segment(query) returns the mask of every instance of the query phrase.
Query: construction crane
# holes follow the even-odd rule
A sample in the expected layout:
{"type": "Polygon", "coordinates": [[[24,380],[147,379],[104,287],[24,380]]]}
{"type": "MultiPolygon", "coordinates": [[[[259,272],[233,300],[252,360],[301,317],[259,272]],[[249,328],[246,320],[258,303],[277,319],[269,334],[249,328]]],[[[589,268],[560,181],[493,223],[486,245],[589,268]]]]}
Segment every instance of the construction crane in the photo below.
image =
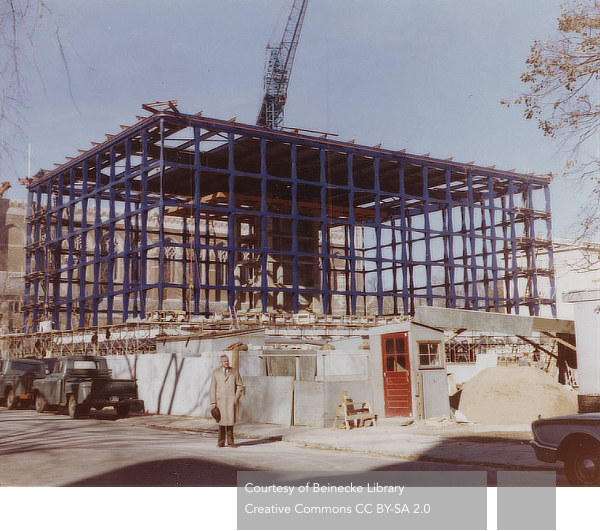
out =
{"type": "Polygon", "coordinates": [[[286,100],[288,87],[294,59],[307,6],[309,0],[294,0],[281,41],[278,45],[268,45],[263,86],[264,93],[261,108],[257,120],[257,125],[273,129],[281,129],[283,124],[284,107],[286,100]]]}

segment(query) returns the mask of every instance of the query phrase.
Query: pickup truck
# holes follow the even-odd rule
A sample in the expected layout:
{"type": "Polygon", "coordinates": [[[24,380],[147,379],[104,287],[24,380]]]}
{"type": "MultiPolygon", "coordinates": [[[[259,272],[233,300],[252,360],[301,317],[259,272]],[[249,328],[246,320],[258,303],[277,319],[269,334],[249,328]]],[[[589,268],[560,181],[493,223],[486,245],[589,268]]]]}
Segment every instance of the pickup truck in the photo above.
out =
{"type": "Polygon", "coordinates": [[[68,356],[57,359],[52,373],[44,378],[33,380],[33,391],[36,412],[41,413],[50,408],[54,409],[66,406],[70,418],[78,418],[89,413],[92,407],[99,410],[109,406],[114,407],[118,417],[123,418],[128,416],[131,406],[138,403],[138,393],[136,379],[113,379],[105,358],[96,356],[68,356]]]}
{"type": "Polygon", "coordinates": [[[46,365],[43,361],[34,359],[0,359],[0,400],[5,404],[8,409],[14,409],[19,405],[28,405],[33,402],[32,386],[33,382],[36,378],[43,378],[46,373],[46,365]]]}

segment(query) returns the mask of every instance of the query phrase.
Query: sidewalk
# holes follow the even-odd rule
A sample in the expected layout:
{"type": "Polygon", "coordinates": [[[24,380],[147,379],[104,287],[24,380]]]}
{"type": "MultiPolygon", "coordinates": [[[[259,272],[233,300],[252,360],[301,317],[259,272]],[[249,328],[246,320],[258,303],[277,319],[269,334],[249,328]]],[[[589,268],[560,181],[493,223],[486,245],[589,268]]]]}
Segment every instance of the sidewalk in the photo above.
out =
{"type": "MultiPolygon", "coordinates": [[[[377,427],[363,427],[350,430],[264,424],[236,424],[236,439],[271,439],[289,442],[308,447],[376,455],[401,459],[473,465],[516,470],[554,470],[561,467],[538,461],[529,443],[531,433],[529,425],[505,426],[492,426],[456,423],[445,420],[430,420],[411,423],[409,419],[379,419],[377,427]]],[[[195,433],[216,437],[217,426],[213,420],[196,417],[160,415],[140,415],[118,421],[138,426],[195,433]]]]}

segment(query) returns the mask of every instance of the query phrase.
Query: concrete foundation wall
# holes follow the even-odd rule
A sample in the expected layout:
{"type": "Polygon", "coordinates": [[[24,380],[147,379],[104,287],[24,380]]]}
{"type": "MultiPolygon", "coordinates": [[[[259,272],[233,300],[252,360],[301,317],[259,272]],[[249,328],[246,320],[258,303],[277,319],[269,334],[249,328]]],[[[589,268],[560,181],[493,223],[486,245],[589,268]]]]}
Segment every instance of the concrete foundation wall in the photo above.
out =
{"type": "MultiPolygon", "coordinates": [[[[209,395],[212,372],[219,367],[219,357],[223,352],[205,352],[197,356],[187,356],[177,353],[148,354],[132,356],[116,356],[107,358],[108,365],[112,369],[114,378],[136,378],[138,383],[139,398],[143,400],[146,412],[163,414],[209,416],[210,399],[209,395]]],[[[256,356],[240,356],[240,372],[245,377],[262,374],[262,361],[256,356]]]]}
{"type": "Polygon", "coordinates": [[[264,332],[260,331],[255,333],[209,339],[193,339],[169,340],[157,346],[158,353],[133,356],[115,356],[106,358],[116,378],[136,378],[138,382],[139,397],[144,401],[146,412],[176,415],[209,416],[209,394],[212,372],[219,367],[219,356],[225,353],[232,359],[232,352],[224,350],[239,342],[243,342],[249,350],[239,352],[240,370],[246,387],[246,394],[240,403],[239,420],[245,422],[257,422],[290,425],[293,419],[297,425],[320,426],[333,421],[337,406],[341,400],[341,392],[345,389],[354,400],[369,400],[369,352],[356,350],[360,343],[356,340],[336,342],[334,351],[317,351],[317,381],[296,381],[290,376],[266,376],[264,350],[264,332]]]}
{"type": "MultiPolygon", "coordinates": [[[[243,422],[257,422],[290,425],[292,421],[292,411],[295,424],[311,426],[323,426],[333,422],[337,406],[341,402],[341,391],[348,391],[350,397],[357,401],[369,399],[369,384],[366,374],[355,374],[366,362],[363,356],[348,357],[340,353],[327,357],[331,361],[335,355],[339,364],[344,359],[354,360],[357,364],[349,363],[349,369],[353,372],[345,382],[343,376],[337,376],[343,381],[296,381],[291,377],[264,376],[264,359],[259,357],[259,352],[248,351],[240,354],[240,369],[246,388],[246,394],[240,402],[239,420],[243,422]]],[[[219,357],[224,351],[208,352],[204,351],[192,356],[178,352],[140,355],[107,357],[107,361],[115,378],[137,378],[139,396],[144,402],[145,410],[150,413],[209,417],[210,399],[209,395],[212,373],[219,365],[219,357]]]]}
{"type": "Polygon", "coordinates": [[[143,400],[146,411],[152,413],[179,415],[190,415],[207,416],[209,407],[210,380],[212,372],[218,365],[218,358],[212,357],[185,357],[174,353],[164,354],[133,356],[121,356],[109,357],[107,360],[115,378],[137,378],[139,398],[143,400]]]}

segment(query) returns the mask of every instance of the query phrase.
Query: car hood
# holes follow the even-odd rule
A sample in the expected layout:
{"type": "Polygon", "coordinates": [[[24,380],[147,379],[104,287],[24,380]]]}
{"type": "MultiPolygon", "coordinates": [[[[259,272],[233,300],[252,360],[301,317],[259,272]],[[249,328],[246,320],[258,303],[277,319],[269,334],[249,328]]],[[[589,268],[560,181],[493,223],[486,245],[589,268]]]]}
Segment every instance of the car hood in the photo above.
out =
{"type": "Polygon", "coordinates": [[[534,421],[534,423],[543,422],[566,421],[583,421],[596,420],[600,421],[600,412],[595,412],[591,413],[587,413],[559,416],[539,419],[534,421]]]}

